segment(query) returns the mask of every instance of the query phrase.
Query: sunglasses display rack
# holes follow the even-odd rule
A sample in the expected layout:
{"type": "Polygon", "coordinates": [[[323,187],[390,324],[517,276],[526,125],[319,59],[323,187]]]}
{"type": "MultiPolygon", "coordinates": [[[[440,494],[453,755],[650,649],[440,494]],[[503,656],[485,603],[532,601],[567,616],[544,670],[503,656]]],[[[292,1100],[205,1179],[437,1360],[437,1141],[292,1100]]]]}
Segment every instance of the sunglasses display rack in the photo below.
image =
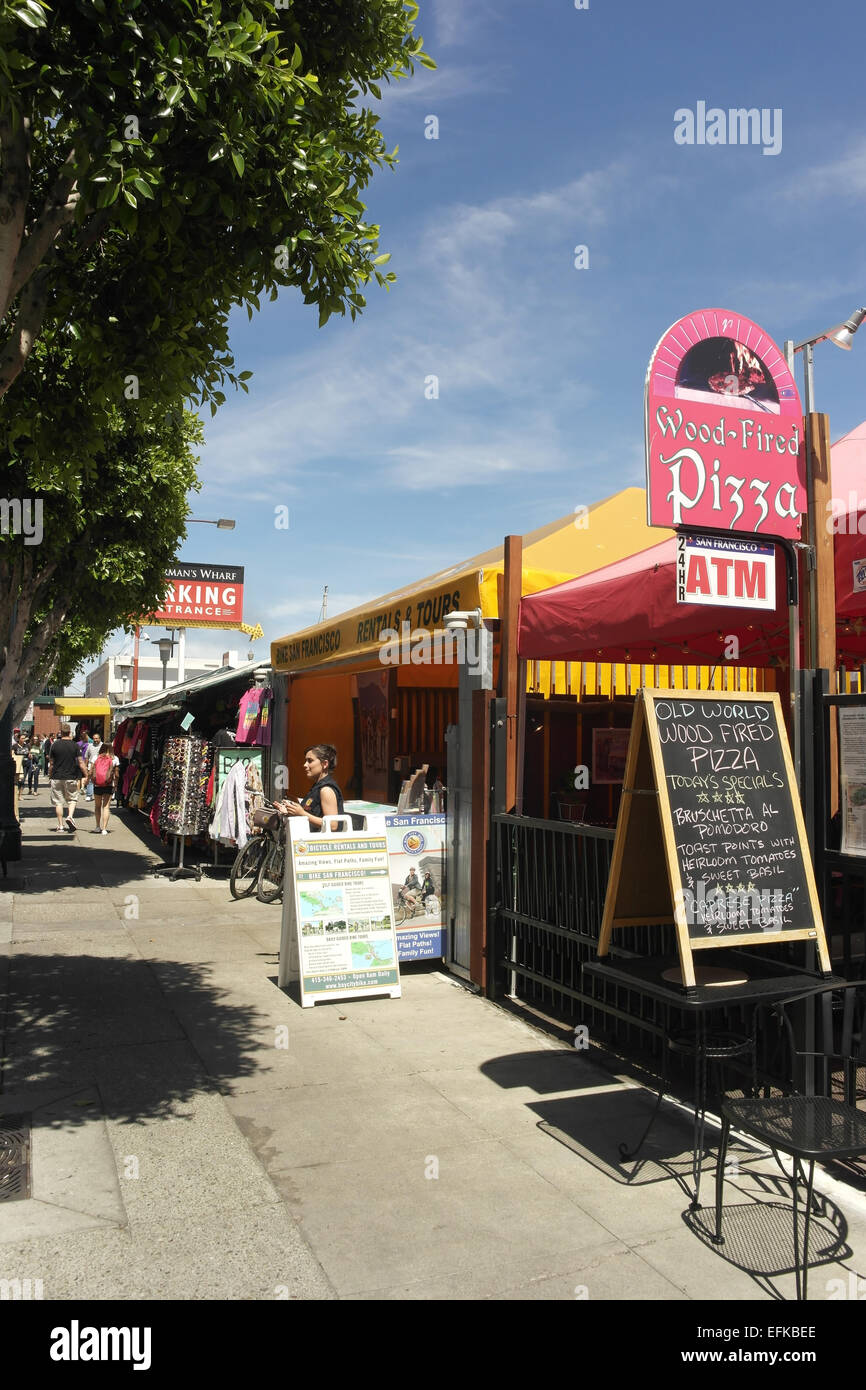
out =
{"type": "Polygon", "coordinates": [[[207,787],[214,756],[213,745],[204,739],[188,736],[170,736],[164,744],[159,797],[159,824],[162,831],[174,839],[175,849],[173,863],[156,869],[155,874],[166,873],[173,881],[184,875],[201,879],[201,867],[184,865],[185,837],[201,835],[207,828],[209,813],[207,802],[207,787]]]}

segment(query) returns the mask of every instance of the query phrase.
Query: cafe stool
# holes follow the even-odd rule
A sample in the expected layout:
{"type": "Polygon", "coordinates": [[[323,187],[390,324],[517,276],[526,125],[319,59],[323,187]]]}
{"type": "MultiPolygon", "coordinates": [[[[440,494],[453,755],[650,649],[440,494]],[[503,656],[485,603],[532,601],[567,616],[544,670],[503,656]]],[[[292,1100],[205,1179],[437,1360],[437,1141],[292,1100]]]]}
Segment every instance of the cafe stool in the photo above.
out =
{"type": "Polygon", "coordinates": [[[735,1059],[745,1057],[754,1058],[754,1037],[722,1028],[703,1029],[698,1026],[670,1034],[667,1039],[667,1048],[678,1055],[694,1057],[695,1063],[695,1085],[694,1089],[695,1115],[693,1150],[693,1175],[695,1190],[691,1205],[693,1211],[700,1208],[699,1194],[707,1102],[707,1077],[710,1064],[715,1072],[714,1096],[718,1101],[724,1097],[723,1076],[725,1064],[735,1059]]]}
{"type": "MultiPolygon", "coordinates": [[[[702,1017],[696,1016],[694,1028],[680,1030],[667,1034],[665,1058],[668,1052],[694,1058],[694,1104],[693,1169],[694,1193],[690,1206],[693,1211],[700,1208],[699,1194],[704,1142],[708,1071],[710,1063],[714,1066],[715,1076],[714,1096],[720,1100],[723,1096],[723,1072],[725,1064],[737,1058],[754,1056],[754,1038],[722,1028],[705,1029],[702,1017]]],[[[618,1146],[621,1160],[628,1161],[636,1157],[646,1140],[658,1114],[663,1099],[668,1090],[666,1060],[655,1106],[639,1143],[631,1150],[623,1142],[618,1146]]]]}

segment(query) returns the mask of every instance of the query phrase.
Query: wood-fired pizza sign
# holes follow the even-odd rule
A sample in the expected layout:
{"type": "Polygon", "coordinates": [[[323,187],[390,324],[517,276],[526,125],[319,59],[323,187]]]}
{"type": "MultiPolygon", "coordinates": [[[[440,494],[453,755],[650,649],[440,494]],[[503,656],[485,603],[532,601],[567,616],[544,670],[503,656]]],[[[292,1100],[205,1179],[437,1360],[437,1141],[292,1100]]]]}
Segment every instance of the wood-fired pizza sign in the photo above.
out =
{"type": "Polygon", "coordinates": [[[681,319],[660,339],[649,364],[645,393],[648,524],[800,538],[801,514],[806,510],[805,471],[802,412],[796,385],[783,356],[773,340],[750,319],[723,309],[703,309],[681,319]]]}

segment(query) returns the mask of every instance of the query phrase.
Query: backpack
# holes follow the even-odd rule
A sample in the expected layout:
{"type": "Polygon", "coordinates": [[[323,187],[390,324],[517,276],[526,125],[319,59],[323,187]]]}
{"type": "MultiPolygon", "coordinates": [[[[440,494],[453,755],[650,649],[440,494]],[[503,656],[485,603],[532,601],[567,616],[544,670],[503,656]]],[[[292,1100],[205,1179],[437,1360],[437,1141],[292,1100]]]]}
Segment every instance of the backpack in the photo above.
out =
{"type": "Polygon", "coordinates": [[[92,779],[95,786],[106,786],[112,779],[113,759],[111,754],[101,752],[94,761],[93,768],[92,779]]]}

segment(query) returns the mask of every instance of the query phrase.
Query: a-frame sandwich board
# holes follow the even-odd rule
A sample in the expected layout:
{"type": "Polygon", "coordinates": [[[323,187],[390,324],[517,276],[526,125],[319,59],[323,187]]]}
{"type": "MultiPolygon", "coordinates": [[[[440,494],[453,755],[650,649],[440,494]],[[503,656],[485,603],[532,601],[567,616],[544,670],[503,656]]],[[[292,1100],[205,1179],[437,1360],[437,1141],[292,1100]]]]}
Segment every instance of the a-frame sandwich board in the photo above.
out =
{"type": "MultiPolygon", "coordinates": [[[[741,703],[727,695],[719,699],[714,692],[640,689],[635,706],[608,890],[599,941],[599,958],[607,957],[614,927],[674,923],[683,985],[692,990],[697,984],[692,952],[699,950],[803,939],[814,942],[823,975],[830,976],[831,967],[795,777],[777,693],[748,694],[741,703]],[[799,896],[790,922],[780,925],[738,925],[736,929],[689,924],[686,907],[689,896],[683,889],[683,868],[674,830],[674,814],[658,723],[663,710],[668,729],[679,719],[695,719],[700,727],[699,739],[715,742],[719,755],[705,764],[700,746],[692,761],[702,758],[701,766],[734,766],[730,739],[745,739],[759,768],[772,752],[772,776],[749,774],[707,777],[706,784],[721,787],[761,781],[766,790],[750,794],[763,815],[780,816],[778,827],[788,832],[783,866],[773,872],[776,884],[792,885],[799,896]],[[751,729],[757,742],[748,744],[751,729]]],[[[712,792],[715,802],[745,802],[741,794],[712,792]]],[[[756,857],[751,851],[743,861],[741,877],[749,880],[756,857]]],[[[727,830],[729,857],[737,861],[736,830],[727,830]]],[[[668,764],[675,766],[674,751],[683,746],[668,735],[668,764]]],[[[771,827],[762,843],[773,844],[771,827]]]]}

